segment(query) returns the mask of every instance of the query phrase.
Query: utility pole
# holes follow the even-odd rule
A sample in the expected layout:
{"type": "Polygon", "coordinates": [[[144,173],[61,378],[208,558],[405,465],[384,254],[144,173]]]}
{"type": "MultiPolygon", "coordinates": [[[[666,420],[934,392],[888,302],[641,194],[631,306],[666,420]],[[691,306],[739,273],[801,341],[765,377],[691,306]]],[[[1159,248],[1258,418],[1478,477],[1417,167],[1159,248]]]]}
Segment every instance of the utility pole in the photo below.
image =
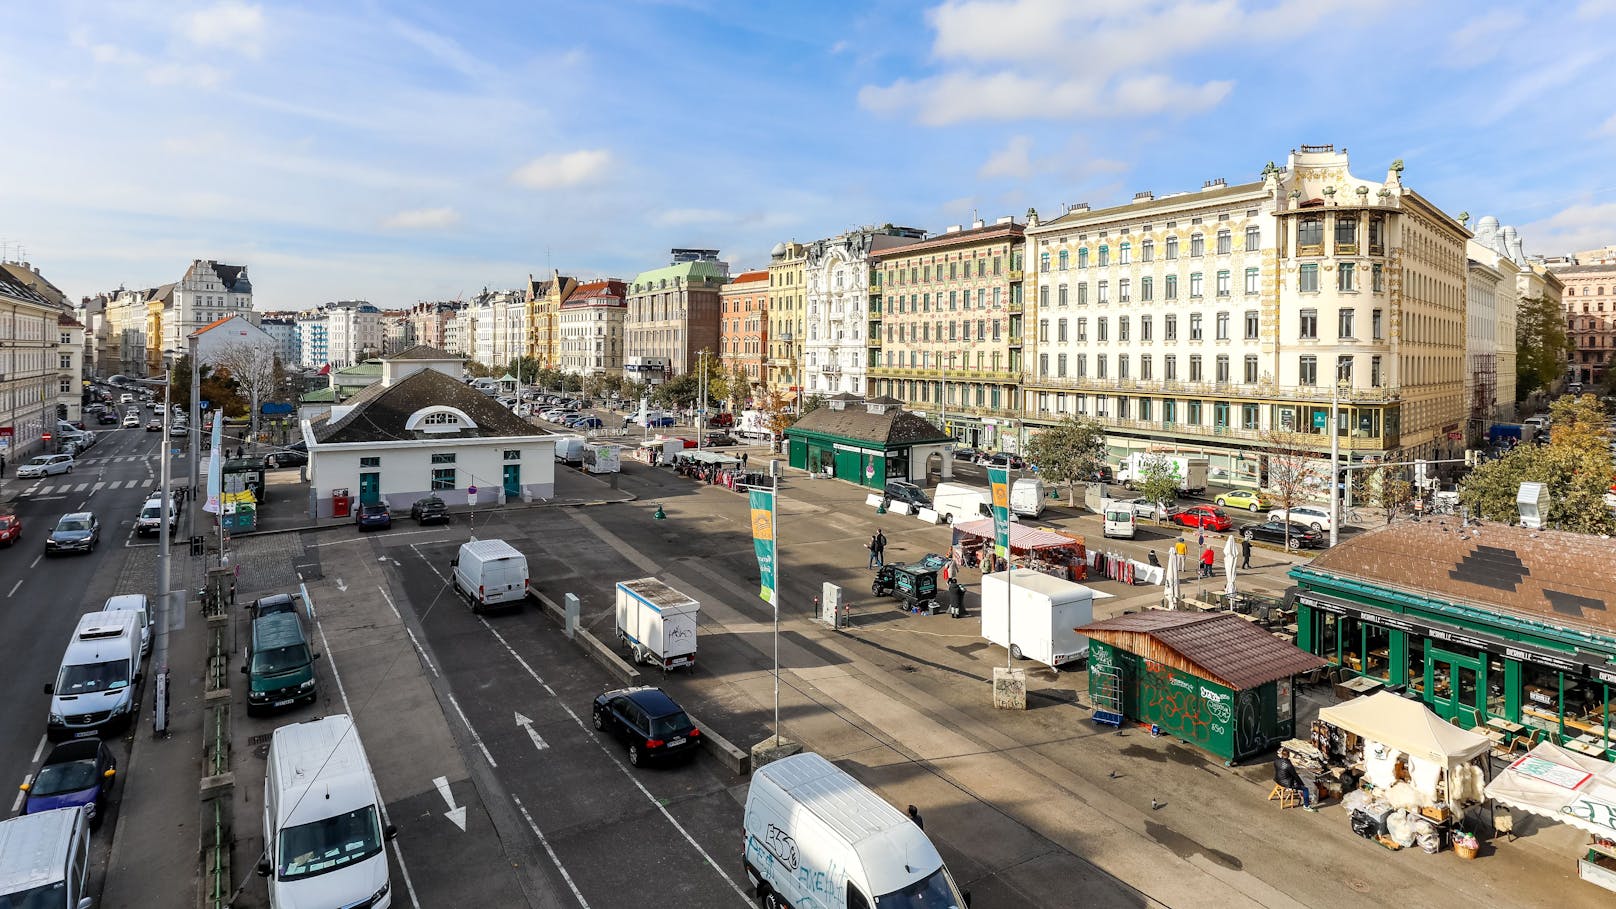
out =
{"type": "Polygon", "coordinates": [[[1330,416],[1330,475],[1328,481],[1330,493],[1330,515],[1329,544],[1332,549],[1338,543],[1340,516],[1339,502],[1340,498],[1339,479],[1342,473],[1339,466],[1340,454],[1339,408],[1340,391],[1344,380],[1341,377],[1342,365],[1338,363],[1332,386],[1332,396],[1330,416]]]}

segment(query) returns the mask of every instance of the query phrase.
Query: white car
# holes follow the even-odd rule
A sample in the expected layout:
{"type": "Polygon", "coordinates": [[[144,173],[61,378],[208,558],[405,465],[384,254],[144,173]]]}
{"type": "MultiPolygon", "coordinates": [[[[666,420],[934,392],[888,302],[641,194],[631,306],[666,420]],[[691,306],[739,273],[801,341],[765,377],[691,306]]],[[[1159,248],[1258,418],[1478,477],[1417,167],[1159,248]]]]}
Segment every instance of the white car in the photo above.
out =
{"type": "Polygon", "coordinates": [[[1328,505],[1310,503],[1295,506],[1290,509],[1275,509],[1269,512],[1269,519],[1273,521],[1288,522],[1305,526],[1317,531],[1328,531],[1333,523],[1328,505]]]}
{"type": "Polygon", "coordinates": [[[141,424],[140,418],[136,415],[132,413],[124,417],[121,424],[123,428],[138,428],[141,424]]]}
{"type": "Polygon", "coordinates": [[[19,478],[31,478],[44,477],[57,474],[67,474],[72,472],[75,462],[72,456],[62,454],[36,456],[26,463],[18,467],[15,475],[19,478]]]}

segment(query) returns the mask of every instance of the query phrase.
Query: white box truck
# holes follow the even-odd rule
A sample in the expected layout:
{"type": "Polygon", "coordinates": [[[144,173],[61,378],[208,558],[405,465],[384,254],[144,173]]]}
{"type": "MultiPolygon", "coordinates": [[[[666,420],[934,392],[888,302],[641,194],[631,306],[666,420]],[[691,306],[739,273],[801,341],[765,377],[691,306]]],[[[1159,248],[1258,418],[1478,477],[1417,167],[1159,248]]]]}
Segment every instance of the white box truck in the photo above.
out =
{"type": "Polygon", "coordinates": [[[619,640],[629,648],[634,662],[657,666],[666,670],[680,667],[694,668],[696,658],[699,603],[656,578],[642,578],[616,583],[616,633],[619,640]]]}
{"type": "Polygon", "coordinates": [[[1045,508],[1046,488],[1040,478],[1021,478],[1012,482],[1009,497],[1009,507],[1012,514],[1037,518],[1045,508]]]}
{"type": "Polygon", "coordinates": [[[1147,465],[1157,459],[1166,460],[1179,480],[1179,491],[1192,494],[1202,494],[1207,486],[1210,469],[1210,460],[1204,457],[1145,452],[1135,452],[1129,456],[1116,473],[1116,481],[1131,489],[1136,487],[1143,479],[1147,465]]]}
{"type": "Polygon", "coordinates": [[[933,844],[917,824],[822,756],[808,751],[769,763],[752,774],[743,816],[745,872],[763,906],[824,907],[936,907],[960,909],[968,905],[968,894],[961,894],[933,844]]]}
{"type": "Polygon", "coordinates": [[[519,606],[527,596],[528,566],[524,555],[504,540],[472,540],[461,545],[457,558],[451,562],[453,585],[457,592],[468,601],[474,613],[499,605],[519,606]]]}
{"type": "Polygon", "coordinates": [[[585,445],[583,451],[583,469],[588,473],[597,474],[621,473],[621,446],[613,444],[592,442],[585,445]]]}
{"type": "Polygon", "coordinates": [[[1088,639],[1073,630],[1092,621],[1094,592],[1086,586],[1030,570],[1015,571],[1013,590],[1014,622],[1010,620],[1012,589],[1007,571],[982,576],[981,599],[981,634],[990,642],[1008,649],[1013,659],[1030,658],[1054,668],[1084,659],[1088,652],[1088,639]]]}

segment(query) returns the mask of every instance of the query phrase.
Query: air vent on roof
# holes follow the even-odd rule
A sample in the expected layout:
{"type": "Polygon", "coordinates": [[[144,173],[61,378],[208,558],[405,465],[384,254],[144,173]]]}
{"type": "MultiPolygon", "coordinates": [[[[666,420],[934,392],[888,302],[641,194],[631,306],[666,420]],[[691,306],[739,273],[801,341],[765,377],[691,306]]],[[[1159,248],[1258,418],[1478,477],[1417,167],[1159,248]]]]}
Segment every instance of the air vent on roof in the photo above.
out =
{"type": "Polygon", "coordinates": [[[959,232],[963,229],[963,226],[959,224],[951,225],[945,228],[945,234],[949,234],[959,232]]]}
{"type": "Polygon", "coordinates": [[[1004,225],[1013,223],[1013,216],[1002,216],[997,218],[995,222],[996,225],[1004,225]]]}
{"type": "Polygon", "coordinates": [[[1154,195],[1152,191],[1146,190],[1134,194],[1133,199],[1134,202],[1150,201],[1154,200],[1154,195]]]}
{"type": "Polygon", "coordinates": [[[96,625],[82,630],[79,635],[79,640],[92,640],[118,637],[122,632],[122,626],[104,626],[96,625]]]}
{"type": "Polygon", "coordinates": [[[1086,202],[1080,202],[1070,206],[1069,213],[1082,213],[1090,211],[1090,205],[1086,202]]]}

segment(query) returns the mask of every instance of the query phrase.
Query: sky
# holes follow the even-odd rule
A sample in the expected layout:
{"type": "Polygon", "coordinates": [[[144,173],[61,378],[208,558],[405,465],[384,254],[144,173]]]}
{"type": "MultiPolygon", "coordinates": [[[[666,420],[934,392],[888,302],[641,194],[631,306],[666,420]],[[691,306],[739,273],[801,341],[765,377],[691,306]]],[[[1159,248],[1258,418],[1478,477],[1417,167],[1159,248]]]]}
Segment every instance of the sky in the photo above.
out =
{"type": "Polygon", "coordinates": [[[196,257],[248,265],[258,309],[300,309],[339,299],[366,299],[386,308],[522,285],[530,273],[625,277],[666,264],[670,247],[719,247],[734,271],[763,265],[779,240],[813,241],[859,225],[891,222],[936,231],[973,219],[1123,203],[1138,191],[1194,190],[1213,177],[1243,183],[1302,143],[1347,147],[1356,176],[1380,179],[1394,158],[1406,161],[1404,182],[1451,213],[1491,214],[1520,231],[1528,254],[1557,254],[1616,242],[1616,0],[1532,4],[1368,0],[1141,0],[1127,5],[1068,0],[800,2],[465,0],[449,3],[61,0],[13,7],[0,34],[0,74],[7,128],[0,142],[0,247],[7,258],[26,258],[72,297],[177,280],[196,257]]]}

